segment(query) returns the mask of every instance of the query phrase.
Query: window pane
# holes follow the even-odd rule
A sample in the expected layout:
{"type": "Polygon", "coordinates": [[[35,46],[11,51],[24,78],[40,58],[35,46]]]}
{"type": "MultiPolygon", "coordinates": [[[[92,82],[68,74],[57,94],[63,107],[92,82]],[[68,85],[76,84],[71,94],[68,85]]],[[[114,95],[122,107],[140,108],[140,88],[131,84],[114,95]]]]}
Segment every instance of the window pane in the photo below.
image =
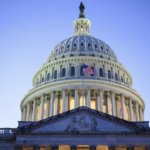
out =
{"type": "Polygon", "coordinates": [[[115,72],[115,80],[118,81],[118,76],[115,72]]]}
{"type": "MultiPolygon", "coordinates": [[[[82,95],[80,98],[80,107],[83,106],[82,103],[82,95]]],[[[84,98],[84,107],[85,105],[85,96],[84,98]]]]}
{"type": "Polygon", "coordinates": [[[64,67],[62,70],[62,77],[65,77],[66,75],[66,69],[64,67]]]}
{"type": "Polygon", "coordinates": [[[96,109],[96,101],[91,101],[91,109],[97,110],[96,109]]]}
{"type": "Polygon", "coordinates": [[[72,98],[70,99],[69,110],[71,110],[75,108],[74,103],[74,98],[72,98]]]}
{"type": "Polygon", "coordinates": [[[75,67],[71,67],[71,76],[75,76],[75,67]]]}
{"type": "Polygon", "coordinates": [[[50,80],[50,73],[48,73],[47,77],[47,81],[50,80]]]}
{"type": "Polygon", "coordinates": [[[63,99],[59,100],[59,114],[62,113],[62,100],[63,99]]]}
{"type": "Polygon", "coordinates": [[[111,79],[111,73],[109,69],[108,72],[108,78],[111,79]]]}
{"type": "Polygon", "coordinates": [[[83,66],[81,66],[80,71],[80,75],[83,76],[84,76],[83,71],[83,66]]]}
{"type": "Polygon", "coordinates": [[[45,101],[44,105],[43,114],[43,119],[47,118],[46,117],[46,109],[47,103],[45,101]]]}
{"type": "Polygon", "coordinates": [[[101,67],[99,70],[99,76],[102,77],[103,77],[103,69],[101,67]]]}
{"type": "Polygon", "coordinates": [[[57,71],[55,69],[54,75],[54,79],[57,79],[57,71]]]}

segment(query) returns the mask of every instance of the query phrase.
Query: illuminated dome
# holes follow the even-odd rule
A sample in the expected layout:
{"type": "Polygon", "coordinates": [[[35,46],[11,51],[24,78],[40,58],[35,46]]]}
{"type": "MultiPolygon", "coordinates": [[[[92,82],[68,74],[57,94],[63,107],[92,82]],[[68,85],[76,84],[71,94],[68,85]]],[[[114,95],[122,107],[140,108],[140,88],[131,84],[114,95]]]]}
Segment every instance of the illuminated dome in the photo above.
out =
{"type": "Polygon", "coordinates": [[[132,87],[133,80],[131,75],[125,67],[121,64],[119,62],[113,50],[106,44],[102,41],[90,35],[89,31],[91,24],[90,20],[85,18],[84,10],[84,6],[81,2],[79,18],[74,21],[73,25],[75,29],[75,34],[71,37],[59,43],[50,53],[45,64],[40,67],[35,74],[32,81],[33,87],[23,98],[20,105],[22,113],[22,121],[36,121],[44,119],[55,115],[60,114],[66,111],[74,109],[84,105],[88,107],[119,118],[130,121],[144,121],[144,114],[145,104],[143,100],[136,90],[135,91],[132,87]],[[83,93],[84,97],[82,100],[82,81],[83,63],[92,68],[94,72],[94,75],[84,74],[84,88],[83,93]]]}

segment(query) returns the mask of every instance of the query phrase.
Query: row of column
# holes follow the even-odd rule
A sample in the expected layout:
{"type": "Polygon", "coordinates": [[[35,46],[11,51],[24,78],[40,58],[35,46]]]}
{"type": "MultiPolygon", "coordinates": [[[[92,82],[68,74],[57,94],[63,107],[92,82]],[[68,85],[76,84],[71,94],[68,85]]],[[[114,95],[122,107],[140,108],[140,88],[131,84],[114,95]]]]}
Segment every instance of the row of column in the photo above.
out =
{"type": "MultiPolygon", "coordinates": [[[[118,118],[120,117],[119,108],[119,100],[118,96],[115,97],[114,93],[116,92],[112,91],[111,92],[110,98],[108,95],[107,98],[106,102],[107,114],[111,114],[111,109],[112,111],[112,115],[118,117],[118,118]],[[110,106],[110,100],[111,102],[112,109],[110,106]]],[[[58,104],[59,100],[57,95],[57,100],[54,96],[54,91],[52,91],[51,94],[51,100],[49,95],[48,97],[47,95],[46,104],[47,102],[46,109],[46,118],[47,118],[54,115],[53,113],[57,114],[58,108],[58,104]],[[55,107],[55,111],[57,112],[54,112],[54,107],[55,107]],[[55,106],[54,104],[54,99],[55,101],[55,106]]],[[[26,106],[28,106],[23,108],[22,121],[29,121],[31,120],[30,116],[31,102],[28,102],[26,106]]],[[[104,112],[103,107],[103,101],[104,99],[103,94],[103,90],[101,89],[99,89],[99,93],[97,95],[97,110],[103,112],[104,112]]],[[[142,108],[136,101],[135,103],[136,117],[136,121],[144,121],[144,118],[142,108]]],[[[42,120],[43,118],[44,100],[45,102],[45,94],[42,94],[41,98],[39,114],[39,120],[42,120]]],[[[125,95],[121,94],[121,98],[122,114],[122,119],[127,120],[125,104],[124,96],[125,95]]],[[[129,115],[130,121],[135,121],[133,115],[133,101],[130,97],[129,100],[129,115]]],[[[66,89],[64,89],[62,93],[62,113],[66,111],[66,104],[67,106],[66,99],[66,89]]],[[[32,121],[35,121],[36,112],[37,102],[37,98],[34,98],[33,102],[32,121]]],[[[75,103],[75,108],[79,107],[79,95],[78,90],[79,89],[75,88],[75,93],[74,97],[75,103]]],[[[87,90],[87,107],[91,108],[91,90],[89,87],[87,90]]],[[[84,104],[84,99],[82,99],[82,104],[84,104]]]]}
{"type": "Polygon", "coordinates": [[[85,31],[83,32],[88,32],[89,34],[89,25],[87,23],[81,22],[79,24],[78,22],[75,26],[75,33],[78,32],[85,31]],[[80,28],[83,27],[83,30],[80,28]]]}
{"type": "Polygon", "coordinates": [[[133,150],[137,149],[142,150],[142,149],[146,150],[150,150],[150,145],[146,145],[141,147],[137,146],[137,147],[133,145],[129,145],[121,147],[117,147],[114,145],[102,145],[102,148],[101,145],[79,145],[81,146],[75,145],[63,145],[65,146],[61,145],[62,146],[57,145],[49,146],[50,145],[44,146],[37,145],[31,146],[25,146],[19,145],[15,145],[14,150],[26,150],[30,149],[37,150],[57,150],[61,149],[72,150],[85,150],[83,149],[90,150],[102,150],[100,149],[107,150],[117,150],[115,149],[124,150],[133,150]]]}

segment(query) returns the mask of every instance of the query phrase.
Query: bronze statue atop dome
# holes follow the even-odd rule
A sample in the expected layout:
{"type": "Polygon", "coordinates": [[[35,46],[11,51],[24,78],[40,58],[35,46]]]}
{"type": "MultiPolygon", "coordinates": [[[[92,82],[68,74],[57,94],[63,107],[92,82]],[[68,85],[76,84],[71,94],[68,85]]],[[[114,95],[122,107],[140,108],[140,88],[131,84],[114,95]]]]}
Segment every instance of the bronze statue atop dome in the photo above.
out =
{"type": "Polygon", "coordinates": [[[85,18],[84,10],[85,8],[82,2],[81,1],[79,8],[80,11],[79,18],[85,18]]]}

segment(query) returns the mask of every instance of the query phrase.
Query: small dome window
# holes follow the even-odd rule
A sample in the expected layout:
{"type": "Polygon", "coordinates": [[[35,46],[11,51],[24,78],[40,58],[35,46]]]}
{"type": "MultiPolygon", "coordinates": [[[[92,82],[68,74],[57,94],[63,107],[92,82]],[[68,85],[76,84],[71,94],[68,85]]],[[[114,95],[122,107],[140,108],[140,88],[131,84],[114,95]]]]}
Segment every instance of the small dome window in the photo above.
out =
{"type": "Polygon", "coordinates": [[[95,48],[97,49],[97,44],[95,44],[95,48]]]}
{"type": "Polygon", "coordinates": [[[58,52],[58,49],[56,49],[56,52],[58,52]]]}
{"type": "Polygon", "coordinates": [[[62,51],[64,48],[64,46],[62,46],[61,49],[62,51]]]}
{"type": "Polygon", "coordinates": [[[89,42],[88,45],[89,48],[91,46],[89,42]]]}
{"type": "Polygon", "coordinates": [[[102,51],[103,50],[103,46],[101,46],[102,51]]]}
{"type": "Polygon", "coordinates": [[[110,50],[106,49],[107,52],[110,52],[108,51],[110,50]]]}
{"type": "Polygon", "coordinates": [[[69,43],[67,46],[68,50],[70,47],[69,43]]]}
{"type": "Polygon", "coordinates": [[[74,47],[76,47],[76,45],[78,44],[74,43],[74,47]]]}
{"type": "Polygon", "coordinates": [[[81,47],[83,47],[83,41],[81,44],[81,47]]]}

